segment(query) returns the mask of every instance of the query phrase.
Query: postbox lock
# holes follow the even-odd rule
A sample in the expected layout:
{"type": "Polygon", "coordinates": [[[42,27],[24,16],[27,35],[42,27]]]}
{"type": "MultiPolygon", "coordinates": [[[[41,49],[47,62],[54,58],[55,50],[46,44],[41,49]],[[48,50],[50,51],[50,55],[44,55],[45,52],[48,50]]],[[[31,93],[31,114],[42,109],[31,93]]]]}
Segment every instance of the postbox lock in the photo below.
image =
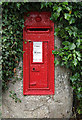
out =
{"type": "Polygon", "coordinates": [[[36,68],[33,68],[33,72],[35,69],[36,68]]]}

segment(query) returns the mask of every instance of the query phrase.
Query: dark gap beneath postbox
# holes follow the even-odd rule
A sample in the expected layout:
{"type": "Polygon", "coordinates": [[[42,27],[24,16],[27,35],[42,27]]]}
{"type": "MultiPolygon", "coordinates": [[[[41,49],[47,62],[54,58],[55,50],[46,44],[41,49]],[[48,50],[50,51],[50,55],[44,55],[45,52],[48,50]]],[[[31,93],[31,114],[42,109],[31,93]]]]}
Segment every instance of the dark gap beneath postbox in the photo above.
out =
{"type": "Polygon", "coordinates": [[[32,31],[48,31],[50,29],[48,28],[27,28],[27,30],[32,31]]]}

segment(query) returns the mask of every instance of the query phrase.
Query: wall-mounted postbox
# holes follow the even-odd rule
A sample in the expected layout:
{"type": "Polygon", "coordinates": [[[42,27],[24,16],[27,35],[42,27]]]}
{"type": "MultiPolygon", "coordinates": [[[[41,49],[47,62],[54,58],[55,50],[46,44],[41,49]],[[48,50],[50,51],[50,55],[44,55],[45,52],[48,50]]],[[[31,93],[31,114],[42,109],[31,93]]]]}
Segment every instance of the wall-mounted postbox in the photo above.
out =
{"type": "Polygon", "coordinates": [[[50,12],[29,12],[29,16],[25,18],[24,26],[25,26],[23,30],[23,52],[24,50],[23,59],[23,94],[26,95],[47,95],[54,94],[54,55],[52,54],[52,50],[54,50],[54,23],[50,20],[50,16],[51,16],[50,12]]]}

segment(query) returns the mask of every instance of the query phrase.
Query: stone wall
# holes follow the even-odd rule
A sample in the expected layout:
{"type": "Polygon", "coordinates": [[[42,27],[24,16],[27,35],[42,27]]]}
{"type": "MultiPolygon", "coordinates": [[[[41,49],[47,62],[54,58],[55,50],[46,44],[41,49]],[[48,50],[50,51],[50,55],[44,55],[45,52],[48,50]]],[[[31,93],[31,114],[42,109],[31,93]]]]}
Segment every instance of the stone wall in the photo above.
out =
{"type": "MultiPolygon", "coordinates": [[[[73,96],[72,89],[70,85],[69,77],[70,75],[70,71],[67,69],[63,67],[57,66],[55,69],[55,94],[54,96],[50,95],[39,96],[24,96],[23,93],[23,87],[22,80],[17,80],[13,85],[11,81],[9,84],[9,89],[4,92],[6,93],[3,93],[3,98],[2,113],[2,117],[5,118],[70,118],[72,114],[72,104],[73,96]],[[19,102],[15,103],[15,100],[10,97],[9,98],[10,92],[11,90],[16,92],[17,97],[21,99],[21,103],[19,102]]],[[[61,46],[61,42],[60,41],[56,36],[55,41],[55,46],[56,44],[59,48],[61,46]]],[[[20,71],[18,67],[17,70],[17,74],[19,77],[20,79],[21,75],[20,77],[21,69],[20,71]]],[[[19,67],[22,67],[22,59],[19,64],[19,67]]],[[[13,83],[15,81],[14,77],[13,79],[13,83]]]]}

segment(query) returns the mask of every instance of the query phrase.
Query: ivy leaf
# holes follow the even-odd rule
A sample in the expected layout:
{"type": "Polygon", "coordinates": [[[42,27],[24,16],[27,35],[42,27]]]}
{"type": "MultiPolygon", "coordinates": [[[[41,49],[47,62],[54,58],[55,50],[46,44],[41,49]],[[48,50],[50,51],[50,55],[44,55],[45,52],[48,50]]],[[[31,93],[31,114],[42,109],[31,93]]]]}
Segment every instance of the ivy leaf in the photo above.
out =
{"type": "Polygon", "coordinates": [[[75,23],[75,19],[73,18],[71,18],[69,22],[69,24],[71,24],[75,23]]]}
{"type": "Polygon", "coordinates": [[[45,4],[45,5],[47,9],[48,4],[47,1],[45,4]]]}
{"type": "Polygon", "coordinates": [[[71,58],[70,59],[71,61],[72,57],[72,54],[69,54],[67,59],[71,58]]]}
{"type": "Polygon", "coordinates": [[[70,7],[66,7],[66,8],[71,14],[71,8],[70,7]]]}
{"type": "Polygon", "coordinates": [[[59,28],[55,28],[55,32],[54,35],[57,36],[58,35],[58,31],[61,30],[59,28]]]}
{"type": "Polygon", "coordinates": [[[66,20],[70,20],[71,15],[67,13],[66,14],[65,12],[64,17],[66,20]]]}
{"type": "Polygon", "coordinates": [[[72,50],[76,48],[76,45],[73,43],[72,42],[69,46],[69,50],[72,50]]]}
{"type": "Polygon", "coordinates": [[[59,62],[60,61],[56,60],[54,62],[56,67],[59,63],[59,62]]]}
{"type": "Polygon", "coordinates": [[[65,5],[68,5],[68,2],[64,2],[61,4],[65,5]]]}
{"type": "Polygon", "coordinates": [[[54,4],[52,2],[49,2],[49,7],[50,7],[54,4]]]}
{"type": "Polygon", "coordinates": [[[74,15],[77,17],[79,12],[80,11],[74,11],[74,15]]]}
{"type": "Polygon", "coordinates": [[[17,3],[17,6],[19,10],[21,4],[19,3],[17,3]]]}
{"type": "Polygon", "coordinates": [[[64,54],[64,52],[59,53],[60,56],[62,57],[64,54]]]}
{"type": "Polygon", "coordinates": [[[55,32],[58,32],[60,29],[59,28],[55,28],[55,32]]]}
{"type": "Polygon", "coordinates": [[[73,34],[72,30],[69,30],[68,32],[70,36],[73,34]]]}
{"type": "Polygon", "coordinates": [[[57,10],[58,8],[58,6],[56,5],[53,6],[53,11],[57,10]]]}
{"type": "Polygon", "coordinates": [[[73,32],[74,37],[76,37],[76,32],[73,32]]]}
{"type": "Polygon", "coordinates": [[[58,7],[57,11],[59,14],[62,9],[62,7],[58,7]]]}
{"type": "Polygon", "coordinates": [[[75,81],[79,78],[80,75],[77,73],[74,74],[74,75],[70,77],[70,81],[71,79],[73,83],[75,81]]]}
{"type": "Polygon", "coordinates": [[[82,88],[80,86],[78,89],[78,92],[82,91],[82,88]]]}
{"type": "Polygon", "coordinates": [[[53,16],[55,19],[56,21],[60,15],[60,13],[56,12],[53,14],[53,16]]]}
{"type": "Polygon", "coordinates": [[[67,50],[69,49],[69,46],[66,46],[62,49],[67,50]]]}
{"type": "Polygon", "coordinates": [[[76,58],[80,61],[81,61],[81,58],[79,57],[76,58]]]}
{"type": "Polygon", "coordinates": [[[81,57],[81,55],[79,51],[75,51],[78,57],[81,57]]]}
{"type": "Polygon", "coordinates": [[[51,52],[55,55],[59,54],[59,52],[54,50],[51,52]]]}
{"type": "Polygon", "coordinates": [[[78,62],[77,59],[74,59],[73,62],[74,66],[76,66],[78,62]]]}
{"type": "Polygon", "coordinates": [[[45,4],[41,3],[41,9],[45,6],[43,5],[45,4]]]}
{"type": "Polygon", "coordinates": [[[69,41],[65,41],[61,43],[66,46],[67,45],[71,44],[70,43],[69,41]]]}
{"type": "Polygon", "coordinates": [[[81,110],[79,108],[78,113],[81,114],[82,114],[81,110]]]}
{"type": "Polygon", "coordinates": [[[80,39],[77,39],[76,44],[78,48],[80,45],[80,39]]]}

